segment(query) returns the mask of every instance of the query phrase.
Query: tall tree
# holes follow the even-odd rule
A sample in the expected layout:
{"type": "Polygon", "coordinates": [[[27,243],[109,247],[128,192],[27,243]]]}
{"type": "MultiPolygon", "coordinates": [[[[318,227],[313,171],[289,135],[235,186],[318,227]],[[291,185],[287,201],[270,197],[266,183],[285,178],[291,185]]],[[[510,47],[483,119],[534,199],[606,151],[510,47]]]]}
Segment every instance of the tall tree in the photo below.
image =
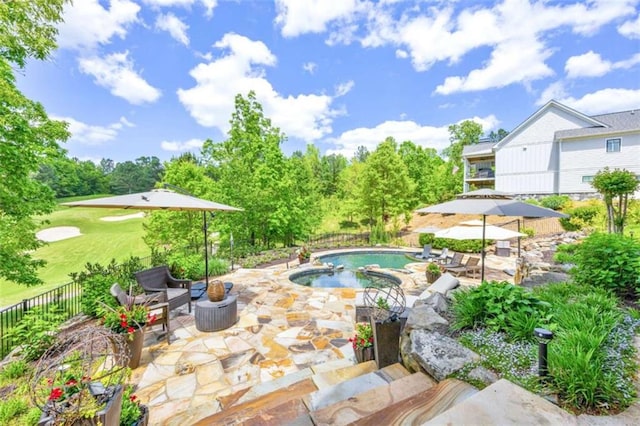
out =
{"type": "Polygon", "coordinates": [[[623,234],[627,216],[628,197],[638,190],[640,183],[635,174],[629,171],[616,169],[611,171],[607,166],[596,174],[591,185],[603,196],[607,210],[608,222],[608,229],[609,233],[623,234]]]}
{"type": "Polygon", "coordinates": [[[361,212],[375,223],[386,223],[390,219],[400,215],[409,216],[414,185],[409,176],[406,167],[397,151],[397,145],[394,139],[390,137],[383,142],[376,149],[366,160],[359,189],[359,199],[361,212]]]}
{"type": "Polygon", "coordinates": [[[346,158],[340,154],[331,154],[322,157],[321,162],[320,185],[322,194],[325,196],[330,196],[335,194],[337,190],[340,173],[346,168],[348,163],[346,158]]]}
{"type": "Polygon", "coordinates": [[[479,139],[483,132],[480,124],[470,120],[466,120],[458,124],[450,125],[448,129],[450,134],[450,145],[443,150],[443,154],[447,159],[447,165],[440,170],[440,175],[443,185],[443,198],[448,199],[452,198],[457,194],[462,192],[463,188],[463,168],[462,153],[464,146],[478,143],[479,139]]]}
{"type": "Polygon", "coordinates": [[[56,24],[62,21],[61,14],[64,0],[35,0],[31,1],[0,1],[0,276],[15,282],[28,285],[40,284],[41,280],[37,276],[37,269],[43,262],[32,258],[30,253],[42,244],[35,237],[36,224],[31,216],[51,212],[55,204],[53,191],[44,184],[30,177],[39,170],[41,165],[50,159],[63,156],[65,151],[58,145],[69,137],[65,123],[49,119],[43,106],[26,98],[16,87],[13,66],[22,70],[28,59],[46,59],[55,47],[56,24]]]}
{"type": "Polygon", "coordinates": [[[407,169],[408,174],[414,183],[415,190],[412,196],[411,207],[413,208],[423,204],[433,204],[439,201],[438,195],[440,194],[440,182],[437,178],[438,169],[444,162],[435,149],[431,148],[424,148],[416,145],[410,141],[406,141],[401,144],[398,152],[407,169]]]}

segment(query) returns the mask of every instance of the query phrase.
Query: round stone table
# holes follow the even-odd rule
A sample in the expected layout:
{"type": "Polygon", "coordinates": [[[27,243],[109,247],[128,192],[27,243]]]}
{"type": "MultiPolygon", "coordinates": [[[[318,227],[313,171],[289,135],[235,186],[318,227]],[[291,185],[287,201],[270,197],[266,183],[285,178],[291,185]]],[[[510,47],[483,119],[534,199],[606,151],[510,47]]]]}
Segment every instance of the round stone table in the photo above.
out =
{"type": "Polygon", "coordinates": [[[227,295],[225,299],[219,302],[212,302],[208,300],[197,301],[195,305],[195,322],[197,330],[207,332],[219,331],[231,327],[237,320],[237,295],[227,295]]]}

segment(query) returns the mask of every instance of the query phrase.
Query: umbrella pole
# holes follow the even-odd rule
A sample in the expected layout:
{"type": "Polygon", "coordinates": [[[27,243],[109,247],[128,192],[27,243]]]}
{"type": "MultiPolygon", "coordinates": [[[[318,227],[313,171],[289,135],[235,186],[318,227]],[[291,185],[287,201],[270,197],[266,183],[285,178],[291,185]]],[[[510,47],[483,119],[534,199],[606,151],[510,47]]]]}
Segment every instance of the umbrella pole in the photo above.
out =
{"type": "Polygon", "coordinates": [[[204,238],[205,260],[205,289],[208,289],[209,280],[208,269],[208,249],[207,232],[207,222],[206,211],[203,211],[203,222],[204,238]]]}
{"type": "MultiPolygon", "coordinates": [[[[522,237],[518,236],[518,259],[521,255],[521,238],[522,237]]],[[[520,227],[520,220],[518,217],[517,221],[517,225],[518,225],[517,231],[520,232],[521,228],[520,227]]]]}
{"type": "Polygon", "coordinates": [[[486,215],[483,215],[483,219],[482,238],[482,246],[481,259],[482,263],[481,270],[481,285],[484,281],[485,269],[485,231],[486,219],[486,215]]]}

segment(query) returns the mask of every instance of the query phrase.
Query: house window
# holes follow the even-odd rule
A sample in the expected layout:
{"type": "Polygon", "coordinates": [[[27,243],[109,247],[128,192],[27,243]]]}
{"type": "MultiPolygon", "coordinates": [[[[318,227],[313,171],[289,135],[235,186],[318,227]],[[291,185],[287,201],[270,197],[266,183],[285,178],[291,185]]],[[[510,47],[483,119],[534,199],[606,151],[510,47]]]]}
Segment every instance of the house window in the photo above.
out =
{"type": "Polygon", "coordinates": [[[592,175],[590,176],[582,176],[582,182],[585,183],[589,183],[593,182],[594,176],[592,175]]]}
{"type": "Polygon", "coordinates": [[[606,142],[606,152],[620,152],[621,144],[621,139],[617,138],[618,139],[608,139],[606,142]]]}

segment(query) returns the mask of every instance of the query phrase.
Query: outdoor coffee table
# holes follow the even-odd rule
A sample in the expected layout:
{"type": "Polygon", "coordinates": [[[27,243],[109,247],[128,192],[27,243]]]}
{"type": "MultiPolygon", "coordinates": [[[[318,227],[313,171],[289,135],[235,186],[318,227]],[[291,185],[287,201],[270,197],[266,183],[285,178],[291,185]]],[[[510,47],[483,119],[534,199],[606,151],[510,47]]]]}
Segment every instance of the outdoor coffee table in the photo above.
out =
{"type": "Polygon", "coordinates": [[[231,327],[237,320],[237,295],[227,295],[226,298],[219,302],[212,302],[208,300],[201,300],[196,302],[195,307],[195,322],[197,330],[207,332],[219,331],[231,327]]]}

